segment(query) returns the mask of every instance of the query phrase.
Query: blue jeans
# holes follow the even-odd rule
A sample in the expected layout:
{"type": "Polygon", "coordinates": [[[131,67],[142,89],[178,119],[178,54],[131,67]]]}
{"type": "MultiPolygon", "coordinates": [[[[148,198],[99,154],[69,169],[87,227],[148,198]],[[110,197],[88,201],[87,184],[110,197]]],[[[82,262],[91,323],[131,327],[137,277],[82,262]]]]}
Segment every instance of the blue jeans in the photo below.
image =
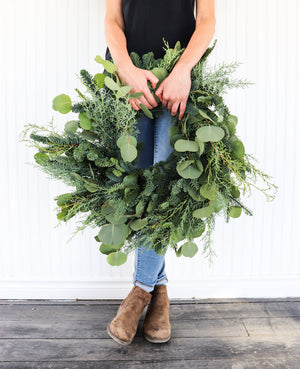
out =
{"type": "MultiPolygon", "coordinates": [[[[163,107],[163,114],[153,119],[149,118],[144,113],[136,125],[140,132],[137,137],[137,142],[143,141],[144,145],[139,155],[136,167],[144,169],[151,165],[161,161],[165,161],[173,150],[173,149],[169,141],[168,130],[172,124],[170,118],[172,113],[165,107],[163,107]]],[[[165,285],[168,281],[165,269],[165,254],[159,256],[154,249],[149,249],[150,243],[146,247],[142,246],[135,249],[135,261],[134,265],[135,269],[133,275],[133,284],[149,292],[153,290],[155,285],[165,285]]]]}

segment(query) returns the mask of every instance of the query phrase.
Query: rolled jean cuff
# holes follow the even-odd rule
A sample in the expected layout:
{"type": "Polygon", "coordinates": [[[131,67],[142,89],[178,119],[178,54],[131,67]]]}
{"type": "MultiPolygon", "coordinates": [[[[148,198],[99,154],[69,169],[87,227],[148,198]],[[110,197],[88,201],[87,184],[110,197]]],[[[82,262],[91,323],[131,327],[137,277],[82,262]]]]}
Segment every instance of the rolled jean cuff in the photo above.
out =
{"type": "Polygon", "coordinates": [[[156,285],[164,285],[168,283],[168,279],[167,276],[162,277],[161,279],[157,280],[156,285]]]}
{"type": "Polygon", "coordinates": [[[137,286],[150,293],[151,292],[154,290],[154,286],[149,286],[142,283],[136,280],[132,283],[136,286],[137,286]]]}

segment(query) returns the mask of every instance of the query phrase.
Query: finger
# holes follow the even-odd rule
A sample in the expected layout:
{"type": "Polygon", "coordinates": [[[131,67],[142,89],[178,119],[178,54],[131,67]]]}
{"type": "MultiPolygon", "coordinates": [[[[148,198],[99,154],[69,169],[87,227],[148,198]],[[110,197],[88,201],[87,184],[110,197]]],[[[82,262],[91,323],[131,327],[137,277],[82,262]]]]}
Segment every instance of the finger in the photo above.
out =
{"type": "Polygon", "coordinates": [[[149,87],[145,93],[144,91],[144,96],[148,102],[150,104],[152,108],[157,106],[158,104],[155,99],[153,95],[149,89],[149,87]]]}
{"type": "Polygon", "coordinates": [[[153,108],[152,105],[149,104],[149,103],[144,96],[141,96],[139,99],[141,104],[142,102],[148,109],[152,109],[153,108]]]}
{"type": "Polygon", "coordinates": [[[156,91],[155,90],[155,94],[160,100],[161,102],[162,100],[163,84],[162,82],[156,91]]]}
{"type": "Polygon", "coordinates": [[[186,107],[186,99],[184,102],[183,100],[180,104],[180,108],[179,117],[178,116],[179,120],[181,120],[184,114],[186,107]]]}
{"type": "Polygon", "coordinates": [[[170,100],[169,100],[166,107],[167,107],[167,109],[171,111],[173,104],[174,103],[170,100]]]}
{"type": "Polygon", "coordinates": [[[139,107],[133,100],[132,105],[133,109],[135,110],[139,110],[139,107]]]}
{"type": "Polygon", "coordinates": [[[151,71],[147,71],[146,73],[147,79],[151,82],[152,88],[155,88],[156,84],[160,81],[159,80],[151,71]]]}
{"type": "Polygon", "coordinates": [[[171,110],[171,115],[174,116],[177,114],[178,107],[180,102],[178,101],[177,101],[172,105],[171,110]]]}

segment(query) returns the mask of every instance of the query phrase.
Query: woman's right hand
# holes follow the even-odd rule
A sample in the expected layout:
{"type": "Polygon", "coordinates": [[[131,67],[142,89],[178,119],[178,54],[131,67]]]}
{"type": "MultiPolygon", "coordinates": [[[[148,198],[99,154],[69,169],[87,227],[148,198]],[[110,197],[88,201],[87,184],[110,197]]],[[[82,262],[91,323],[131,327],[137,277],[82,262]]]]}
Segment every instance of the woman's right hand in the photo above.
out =
{"type": "Polygon", "coordinates": [[[158,104],[150,90],[147,83],[148,79],[150,82],[153,89],[159,80],[151,71],[139,68],[134,65],[125,68],[121,68],[118,70],[118,74],[121,80],[127,85],[132,87],[130,93],[142,92],[145,94],[140,97],[133,99],[129,99],[129,103],[132,105],[133,109],[138,110],[140,109],[140,104],[142,103],[147,106],[147,108],[151,109],[157,106],[158,104]]]}

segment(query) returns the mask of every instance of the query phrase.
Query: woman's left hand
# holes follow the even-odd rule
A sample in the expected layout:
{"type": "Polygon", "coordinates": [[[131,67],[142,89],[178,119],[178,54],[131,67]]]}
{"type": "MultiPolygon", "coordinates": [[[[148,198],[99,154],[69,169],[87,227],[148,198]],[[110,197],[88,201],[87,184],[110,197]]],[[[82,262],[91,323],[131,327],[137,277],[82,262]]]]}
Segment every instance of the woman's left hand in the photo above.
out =
{"type": "Polygon", "coordinates": [[[183,117],[186,107],[187,100],[190,92],[191,84],[190,70],[186,68],[175,66],[171,72],[168,77],[163,80],[158,88],[155,93],[159,98],[163,106],[167,107],[168,110],[170,110],[172,115],[175,116],[180,104],[179,121],[183,117]]]}

